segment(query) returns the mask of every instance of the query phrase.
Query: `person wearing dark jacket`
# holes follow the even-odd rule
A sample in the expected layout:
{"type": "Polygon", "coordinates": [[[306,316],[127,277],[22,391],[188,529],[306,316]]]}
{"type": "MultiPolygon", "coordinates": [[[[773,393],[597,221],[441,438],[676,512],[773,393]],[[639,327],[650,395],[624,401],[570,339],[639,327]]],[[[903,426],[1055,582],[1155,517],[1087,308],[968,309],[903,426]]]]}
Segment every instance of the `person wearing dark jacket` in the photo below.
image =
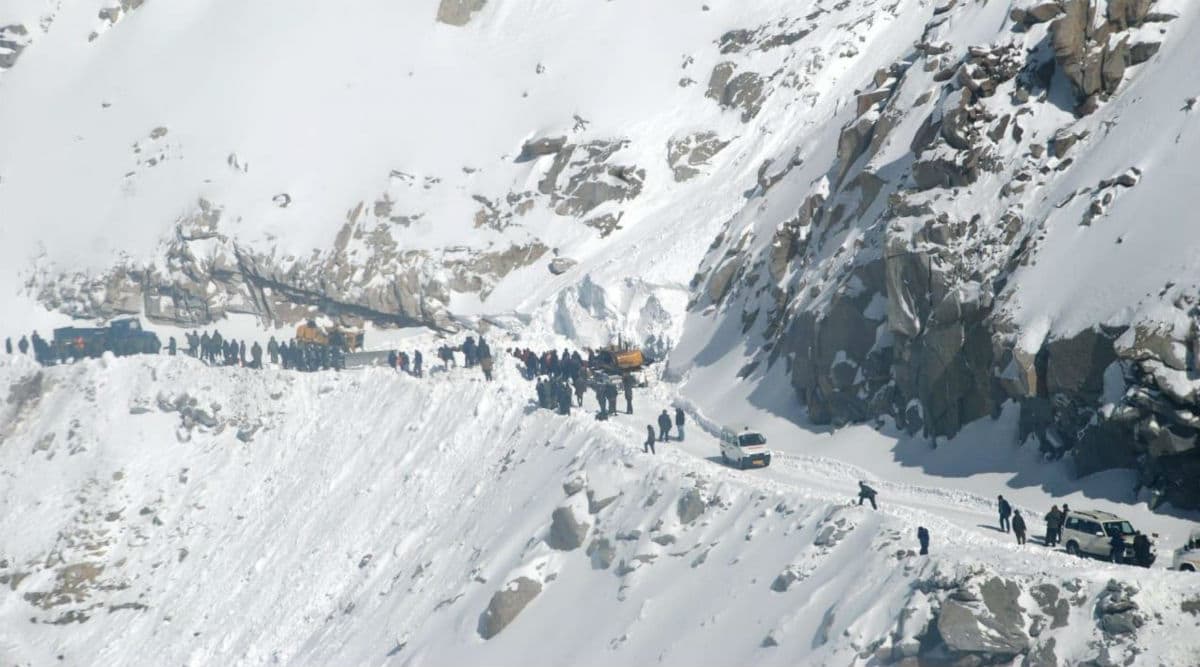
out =
{"type": "Polygon", "coordinates": [[[681,407],[676,406],[675,415],[675,424],[677,432],[677,438],[680,442],[684,440],[684,436],[685,414],[681,407]]]}
{"type": "Polygon", "coordinates": [[[539,407],[543,409],[547,407],[547,388],[541,377],[538,377],[536,382],[535,389],[539,407]]]}
{"type": "Polygon", "coordinates": [[[27,338],[23,335],[19,340],[17,345],[19,352],[23,355],[27,353],[29,348],[29,344],[27,338]]]}
{"type": "Polygon", "coordinates": [[[1135,534],[1133,542],[1134,555],[1136,564],[1142,567],[1149,568],[1153,563],[1155,558],[1152,552],[1152,546],[1150,540],[1145,534],[1139,532],[1135,534]]]}
{"type": "Polygon", "coordinates": [[[578,407],[583,407],[583,400],[586,389],[586,382],[582,376],[577,376],[574,382],[574,392],[577,402],[578,407]]]}
{"type": "Polygon", "coordinates": [[[177,352],[177,342],[174,336],[170,336],[168,342],[168,356],[176,356],[177,352]]]}
{"type": "Polygon", "coordinates": [[[1009,502],[1001,495],[998,498],[998,506],[1000,521],[1000,527],[1003,532],[1009,532],[1010,528],[1010,517],[1012,513],[1012,508],[1009,502]]]}
{"type": "Polygon", "coordinates": [[[413,372],[418,377],[422,377],[423,373],[422,366],[423,368],[423,356],[420,350],[415,350],[413,356],[413,372]]]}
{"type": "Polygon", "coordinates": [[[1016,537],[1018,545],[1022,545],[1026,543],[1026,524],[1018,509],[1013,511],[1011,528],[1016,537]]]}
{"type": "Polygon", "coordinates": [[[1123,535],[1119,530],[1115,530],[1110,538],[1110,560],[1114,563],[1123,563],[1126,549],[1126,543],[1123,535]]]}
{"type": "Polygon", "coordinates": [[[669,436],[669,432],[672,424],[671,419],[666,409],[664,409],[659,416],[657,421],[660,431],[660,440],[666,442],[669,436]]]}
{"type": "Polygon", "coordinates": [[[478,360],[480,367],[486,381],[490,382],[493,378],[493,358],[489,355],[479,357],[478,360]]]}
{"type": "Polygon", "coordinates": [[[271,336],[266,349],[271,364],[279,364],[280,347],[274,336],[271,336]]]}
{"type": "Polygon", "coordinates": [[[6,354],[11,355],[13,354],[13,345],[11,337],[7,337],[5,341],[5,350],[6,354]]]}
{"type": "MultiPolygon", "coordinates": [[[[572,404],[572,398],[571,391],[566,380],[561,378],[555,381],[555,385],[559,414],[569,417],[572,404]]],[[[484,360],[490,360],[489,357],[484,360]]]]}
{"type": "Polygon", "coordinates": [[[929,533],[925,527],[919,526],[917,532],[917,536],[920,546],[920,555],[928,555],[929,539],[930,541],[929,533]]]}
{"type": "Polygon", "coordinates": [[[607,414],[611,416],[612,415],[617,414],[616,408],[617,400],[617,386],[612,383],[605,384],[605,400],[607,407],[607,414]]]}
{"type": "Polygon", "coordinates": [[[655,447],[655,441],[656,439],[653,426],[651,425],[647,425],[647,438],[644,444],[644,451],[652,454],[656,454],[655,447]]]}
{"type": "Polygon", "coordinates": [[[858,505],[861,506],[864,500],[869,500],[872,508],[877,510],[876,498],[877,492],[863,481],[859,481],[859,485],[860,491],[858,497],[858,505]]]}
{"type": "Polygon", "coordinates": [[[632,414],[633,384],[634,384],[632,374],[628,373],[624,373],[622,376],[622,385],[627,408],[627,414],[632,414]]]}
{"type": "Polygon", "coordinates": [[[1061,530],[1062,514],[1056,504],[1044,518],[1046,523],[1046,529],[1045,546],[1054,546],[1058,543],[1061,530]]]}
{"type": "Polygon", "coordinates": [[[238,349],[238,360],[241,366],[244,367],[247,365],[246,359],[247,349],[245,344],[244,339],[239,342],[238,349]]]}
{"type": "Polygon", "coordinates": [[[255,369],[262,369],[262,360],[263,350],[260,344],[256,340],[252,346],[250,351],[252,360],[251,367],[255,369]]]}

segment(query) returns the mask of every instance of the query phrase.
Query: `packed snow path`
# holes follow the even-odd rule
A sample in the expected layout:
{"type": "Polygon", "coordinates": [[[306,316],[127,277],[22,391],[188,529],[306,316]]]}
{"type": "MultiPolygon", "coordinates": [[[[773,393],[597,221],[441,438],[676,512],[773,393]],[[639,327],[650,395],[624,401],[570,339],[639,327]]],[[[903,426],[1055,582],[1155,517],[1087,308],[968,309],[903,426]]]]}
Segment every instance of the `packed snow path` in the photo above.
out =
{"type": "Polygon", "coordinates": [[[929,593],[1002,576],[1022,587],[1046,583],[1075,589],[1068,625],[1055,629],[1059,657],[1074,659],[1133,645],[1099,633],[1092,608],[1110,578],[1132,582],[1155,630],[1136,636],[1145,664],[1186,665],[1200,652],[1186,600],[1200,599],[1200,579],[1047,555],[1039,545],[1018,549],[992,530],[984,499],[947,513],[928,491],[882,484],[881,511],[850,505],[855,468],[784,455],[768,470],[740,472],[714,463],[717,447],[695,424],[682,448],[671,442],[655,457],[640,452],[645,423],[673,397],[669,384],[637,392],[637,414],[600,422],[581,410],[566,418],[534,407],[532,387],[506,359],[490,384],[475,370],[434,371],[420,380],[384,369],[310,374],[206,367],[189,358],[104,359],[43,370],[20,358],[0,364],[0,534],[4,534],[0,615],[0,656],[6,664],[145,664],[149,646],[156,664],[335,664],[394,665],[525,664],[879,664],[874,657],[916,645],[921,625],[896,619],[928,616],[929,593]],[[537,587],[524,609],[486,612],[502,590],[530,591],[537,587]],[[926,525],[934,534],[932,557],[915,556],[915,526],[926,525]]]}

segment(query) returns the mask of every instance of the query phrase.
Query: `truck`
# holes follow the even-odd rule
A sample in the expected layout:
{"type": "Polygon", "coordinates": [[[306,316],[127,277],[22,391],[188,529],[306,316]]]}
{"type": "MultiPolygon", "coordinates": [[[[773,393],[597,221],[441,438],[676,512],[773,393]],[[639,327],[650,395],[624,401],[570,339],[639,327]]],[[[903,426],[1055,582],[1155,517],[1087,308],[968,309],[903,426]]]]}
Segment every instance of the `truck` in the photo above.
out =
{"type": "Polygon", "coordinates": [[[105,327],[62,327],[54,330],[51,345],[52,358],[45,361],[50,363],[87,358],[97,358],[107,351],[119,356],[139,354],[158,354],[162,346],[161,341],[155,333],[143,329],[140,320],[136,318],[127,318],[112,321],[105,327]]]}

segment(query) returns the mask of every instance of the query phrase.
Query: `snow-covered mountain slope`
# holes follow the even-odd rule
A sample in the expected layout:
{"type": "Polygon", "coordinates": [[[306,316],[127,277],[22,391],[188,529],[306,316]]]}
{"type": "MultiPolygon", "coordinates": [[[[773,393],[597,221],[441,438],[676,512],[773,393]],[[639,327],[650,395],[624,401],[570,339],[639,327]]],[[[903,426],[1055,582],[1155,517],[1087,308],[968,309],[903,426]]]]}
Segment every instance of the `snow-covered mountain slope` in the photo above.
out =
{"type": "Polygon", "coordinates": [[[0,557],[0,655],[6,664],[146,664],[149,650],[155,664],[357,664],[361,665],[554,664],[775,664],[886,665],[920,654],[923,665],[963,659],[1031,664],[1192,664],[1200,649],[1194,629],[1200,582],[1184,574],[1083,562],[993,533],[987,500],[962,493],[929,503],[928,490],[884,487],[880,512],[848,503],[854,470],[809,460],[790,472],[785,454],[777,470],[740,472],[718,465],[712,437],[694,424],[686,442],[662,444],[657,457],[640,452],[641,424],[656,412],[662,387],[638,394],[638,413],[599,423],[584,411],[565,418],[531,406],[530,385],[506,364],[491,385],[469,370],[450,370],[419,380],[384,370],[309,374],[208,368],[188,358],[103,360],[43,370],[19,358],[0,365],[3,422],[0,530],[7,536],[0,557]],[[934,533],[932,556],[914,554],[917,525],[934,533]],[[942,513],[952,497],[960,514],[942,513]]]}
{"type": "Polygon", "coordinates": [[[1193,4],[1180,0],[905,0],[604,3],[440,1],[352,3],[336,13],[314,3],[253,2],[159,3],[107,0],[63,4],[23,0],[2,9],[4,71],[0,73],[0,202],[7,309],[22,320],[45,319],[30,300],[80,318],[140,312],[156,322],[195,328],[241,313],[278,328],[313,314],[383,326],[422,324],[446,331],[487,319],[512,329],[561,334],[581,344],[606,343],[619,333],[660,346],[683,340],[671,359],[678,376],[694,370],[699,385],[729,386],[734,373],[761,384],[782,364],[810,422],[843,424],[883,417],[936,441],[1018,402],[1023,436],[1036,437],[1049,459],[1070,453],[1081,474],[1115,467],[1139,469],[1140,483],[1180,507],[1200,507],[1200,392],[1196,391],[1197,236],[1189,231],[1188,201],[1200,79],[1193,4]]]}

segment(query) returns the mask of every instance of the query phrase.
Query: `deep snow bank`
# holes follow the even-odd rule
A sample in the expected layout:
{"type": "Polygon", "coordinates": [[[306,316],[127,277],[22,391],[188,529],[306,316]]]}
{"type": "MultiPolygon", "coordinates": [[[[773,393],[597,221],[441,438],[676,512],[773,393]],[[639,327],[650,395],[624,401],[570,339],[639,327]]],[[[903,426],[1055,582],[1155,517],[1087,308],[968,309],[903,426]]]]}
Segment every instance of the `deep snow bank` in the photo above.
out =
{"type": "Polygon", "coordinates": [[[530,408],[528,385],[506,366],[492,385],[460,369],[417,380],[382,370],[307,375],[206,368],[187,358],[102,360],[41,371],[21,358],[0,365],[0,530],[3,534],[0,654],[9,663],[146,664],[150,651],[156,664],[609,664],[613,661],[676,664],[886,664],[910,655],[998,660],[1030,653],[1075,663],[1104,653],[1140,664],[1190,665],[1200,650],[1183,606],[1200,597],[1200,583],[1163,571],[1116,570],[1069,559],[1001,548],[930,513],[901,509],[874,513],[822,493],[723,468],[669,446],[656,458],[640,453],[637,425],[596,421],[585,413],[563,418],[530,408]],[[913,554],[915,525],[929,525],[937,538],[932,559],[913,554]]]}

